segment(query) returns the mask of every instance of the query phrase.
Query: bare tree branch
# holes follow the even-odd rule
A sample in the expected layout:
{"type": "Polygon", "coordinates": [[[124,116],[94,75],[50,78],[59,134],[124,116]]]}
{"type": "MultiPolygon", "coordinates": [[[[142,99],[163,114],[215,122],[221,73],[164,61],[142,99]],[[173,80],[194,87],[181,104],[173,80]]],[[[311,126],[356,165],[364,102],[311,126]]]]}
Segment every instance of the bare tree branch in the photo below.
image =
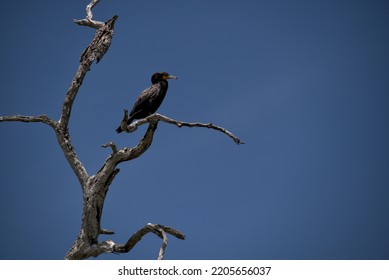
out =
{"type": "Polygon", "coordinates": [[[91,3],[89,3],[86,7],[86,12],[87,14],[86,19],[91,20],[92,20],[93,16],[92,9],[100,0],[92,0],[91,3]]]}
{"type": "Polygon", "coordinates": [[[65,98],[62,109],[62,113],[60,121],[62,127],[67,128],[70,117],[72,107],[74,101],[86,75],[90,68],[90,67],[94,60],[100,61],[110,46],[111,42],[113,36],[114,24],[118,16],[115,15],[114,17],[107,21],[108,22],[97,31],[93,40],[83,52],[81,55],[80,64],[76,74],[72,81],[65,98]]]}
{"type": "Polygon", "coordinates": [[[76,20],[75,18],[74,23],[75,23],[79,25],[92,27],[93,28],[98,29],[104,25],[104,23],[99,21],[92,20],[93,16],[92,10],[93,8],[100,0],[92,0],[86,7],[86,18],[81,20],[76,20]]]}
{"type": "Polygon", "coordinates": [[[62,113],[56,129],[56,133],[58,142],[63,151],[65,156],[80,182],[82,187],[86,186],[88,181],[89,175],[81,162],[78,158],[71,142],[68,130],[68,126],[74,101],[86,75],[90,68],[94,60],[100,60],[102,57],[109,48],[113,34],[114,23],[118,17],[115,16],[111,19],[97,31],[93,40],[82,54],[80,64],[75,76],[73,79],[67,92],[65,98],[62,108],[62,113]],[[102,44],[103,41],[106,44],[102,44]]]}
{"type": "Polygon", "coordinates": [[[31,116],[18,115],[15,115],[11,116],[0,116],[0,122],[16,122],[14,121],[21,122],[40,122],[48,125],[55,129],[57,124],[56,122],[45,115],[31,116]]]}
{"type": "Polygon", "coordinates": [[[32,116],[18,115],[12,116],[0,116],[0,122],[36,122],[40,122],[48,125],[53,128],[56,134],[58,142],[63,150],[64,154],[77,177],[82,185],[86,183],[89,176],[86,171],[84,167],[78,158],[71,143],[69,135],[67,128],[64,130],[60,128],[60,123],[53,120],[45,115],[32,116]]]}
{"type": "Polygon", "coordinates": [[[114,234],[114,232],[110,230],[104,229],[100,229],[99,232],[99,234],[110,235],[114,234]]]}
{"type": "Polygon", "coordinates": [[[126,253],[130,251],[142,238],[147,233],[151,232],[155,234],[163,240],[163,242],[159,252],[158,259],[163,259],[167,243],[167,239],[166,232],[178,238],[183,240],[185,239],[185,235],[179,231],[175,229],[157,224],[153,224],[149,223],[142,228],[134,234],[131,237],[125,244],[116,244],[114,247],[114,252],[121,253],[126,253]]]}
{"type": "Polygon", "coordinates": [[[94,38],[92,41],[82,54],[80,64],[75,76],[72,81],[70,86],[66,94],[62,109],[62,113],[56,129],[58,141],[68,161],[79,180],[84,189],[87,184],[89,176],[86,170],[78,158],[71,143],[71,142],[68,130],[68,126],[70,119],[72,107],[76,97],[85,77],[91,66],[94,60],[99,61],[107,51],[110,46],[113,34],[114,24],[118,17],[114,16],[112,19],[108,20],[106,24],[101,27],[96,33],[94,38]]]}
{"type": "Polygon", "coordinates": [[[102,59],[104,55],[110,47],[113,35],[114,25],[118,17],[116,14],[114,17],[109,20],[102,26],[97,30],[94,38],[90,45],[85,49],[80,58],[80,62],[84,61],[86,58],[91,61],[96,60],[96,64],[102,59]]]}
{"type": "Polygon", "coordinates": [[[9,122],[13,121],[24,122],[40,122],[48,125],[53,128],[56,134],[58,142],[63,151],[65,156],[76,175],[82,185],[86,183],[89,176],[86,171],[84,167],[78,158],[71,143],[69,134],[67,128],[64,130],[60,128],[60,122],[57,122],[49,118],[45,115],[33,116],[16,115],[12,116],[0,116],[0,122],[9,122]]]}
{"type": "Polygon", "coordinates": [[[83,250],[77,250],[75,255],[67,255],[66,259],[83,259],[91,257],[97,257],[104,253],[127,253],[131,251],[135,246],[143,237],[145,235],[149,233],[153,233],[159,237],[163,240],[160,250],[159,249],[158,259],[162,260],[164,256],[167,244],[167,233],[172,235],[179,239],[185,240],[185,235],[179,231],[170,227],[164,226],[158,224],[154,224],[148,223],[130,237],[126,243],[122,244],[118,244],[111,240],[107,240],[97,244],[90,246],[83,250]]]}
{"type": "Polygon", "coordinates": [[[159,252],[158,259],[159,260],[163,260],[165,252],[165,251],[167,244],[168,241],[166,233],[161,228],[160,230],[162,237],[163,241],[159,252]]]}
{"type": "MultiPolygon", "coordinates": [[[[149,116],[143,119],[138,120],[129,125],[124,127],[123,131],[130,133],[134,131],[141,125],[146,123],[162,121],[167,123],[176,125],[178,127],[202,127],[216,130],[221,132],[233,139],[236,144],[245,144],[240,139],[230,132],[224,128],[210,123],[205,124],[197,122],[188,122],[178,121],[157,113],[149,116]]],[[[126,119],[128,119],[128,112],[125,108],[124,113],[124,117],[121,126],[126,119]]]]}
{"type": "Polygon", "coordinates": [[[113,142],[109,142],[107,143],[102,145],[102,147],[107,148],[107,147],[111,147],[114,154],[118,152],[118,149],[115,143],[113,142]]]}

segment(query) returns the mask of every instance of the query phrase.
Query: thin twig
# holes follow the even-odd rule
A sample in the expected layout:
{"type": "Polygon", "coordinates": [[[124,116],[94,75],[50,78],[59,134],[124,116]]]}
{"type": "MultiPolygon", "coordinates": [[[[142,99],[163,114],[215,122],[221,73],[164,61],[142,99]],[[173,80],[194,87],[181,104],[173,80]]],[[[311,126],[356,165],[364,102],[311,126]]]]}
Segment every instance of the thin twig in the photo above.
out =
{"type": "Polygon", "coordinates": [[[107,147],[111,147],[113,152],[113,153],[117,153],[118,151],[118,149],[115,143],[111,141],[112,142],[109,142],[105,144],[102,145],[102,147],[107,148],[107,147]]]}
{"type": "Polygon", "coordinates": [[[100,228],[102,229],[99,230],[99,234],[111,235],[115,233],[114,232],[110,230],[100,228]]]}

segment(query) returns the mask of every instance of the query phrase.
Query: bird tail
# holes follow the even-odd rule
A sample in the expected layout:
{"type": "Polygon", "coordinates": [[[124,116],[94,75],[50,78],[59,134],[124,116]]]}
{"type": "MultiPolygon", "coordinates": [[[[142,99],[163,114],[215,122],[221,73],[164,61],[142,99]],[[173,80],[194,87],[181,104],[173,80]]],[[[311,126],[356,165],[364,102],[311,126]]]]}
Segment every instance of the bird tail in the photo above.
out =
{"type": "Polygon", "coordinates": [[[117,133],[121,133],[123,131],[120,125],[116,130],[117,133]]]}
{"type": "Polygon", "coordinates": [[[121,132],[125,131],[125,127],[130,124],[131,124],[131,122],[135,119],[132,117],[130,117],[127,121],[126,118],[124,118],[119,126],[116,130],[117,133],[121,133],[121,132]]]}

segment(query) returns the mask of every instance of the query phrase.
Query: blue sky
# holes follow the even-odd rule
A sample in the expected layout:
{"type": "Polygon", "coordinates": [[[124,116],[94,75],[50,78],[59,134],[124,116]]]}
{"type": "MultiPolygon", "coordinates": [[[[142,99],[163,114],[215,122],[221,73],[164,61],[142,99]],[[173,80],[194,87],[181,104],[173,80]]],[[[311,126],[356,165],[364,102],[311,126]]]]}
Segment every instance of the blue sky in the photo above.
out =
{"type": "MultiPolygon", "coordinates": [[[[152,147],[140,158],[120,165],[121,171],[110,188],[104,208],[102,226],[116,232],[108,237],[119,243],[125,242],[131,234],[149,222],[173,226],[188,235],[185,241],[170,238],[165,257],[169,259],[389,259],[389,131],[388,127],[389,111],[389,5],[387,1],[177,1],[102,1],[94,9],[95,19],[104,21],[116,14],[119,15],[111,48],[101,62],[92,66],[76,99],[70,123],[70,134],[77,153],[90,175],[98,170],[111,152],[100,145],[112,140],[121,148],[135,145],[147,127],[132,134],[116,134],[115,130],[121,120],[123,109],[131,107],[138,94],[150,84],[150,75],[157,71],[166,71],[180,78],[170,82],[168,94],[159,112],[173,118],[188,121],[211,122],[224,126],[247,143],[239,147],[227,137],[217,132],[199,128],[179,128],[163,123],[159,124],[152,147]]],[[[0,259],[62,259],[76,237],[80,226],[82,206],[81,188],[66,161],[51,129],[41,124],[0,123],[1,174],[0,201],[0,237],[3,241],[0,259]]],[[[24,114],[31,115],[45,114],[57,120],[66,91],[77,69],[79,56],[93,38],[94,30],[72,24],[73,18],[84,18],[87,1],[23,1],[6,1],[0,10],[2,39],[0,57],[1,84],[0,115],[24,114]]],[[[148,234],[128,255],[100,255],[99,259],[156,259],[161,240],[148,234]]]]}

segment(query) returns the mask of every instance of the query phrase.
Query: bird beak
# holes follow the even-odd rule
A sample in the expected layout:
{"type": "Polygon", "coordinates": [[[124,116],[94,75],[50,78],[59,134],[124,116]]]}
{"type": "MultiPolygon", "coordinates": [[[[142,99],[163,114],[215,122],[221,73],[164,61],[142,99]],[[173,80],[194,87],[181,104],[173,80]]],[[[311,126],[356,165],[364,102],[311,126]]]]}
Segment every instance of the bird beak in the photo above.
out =
{"type": "Polygon", "coordinates": [[[177,79],[177,77],[176,76],[168,75],[163,78],[168,79],[177,79]]]}

